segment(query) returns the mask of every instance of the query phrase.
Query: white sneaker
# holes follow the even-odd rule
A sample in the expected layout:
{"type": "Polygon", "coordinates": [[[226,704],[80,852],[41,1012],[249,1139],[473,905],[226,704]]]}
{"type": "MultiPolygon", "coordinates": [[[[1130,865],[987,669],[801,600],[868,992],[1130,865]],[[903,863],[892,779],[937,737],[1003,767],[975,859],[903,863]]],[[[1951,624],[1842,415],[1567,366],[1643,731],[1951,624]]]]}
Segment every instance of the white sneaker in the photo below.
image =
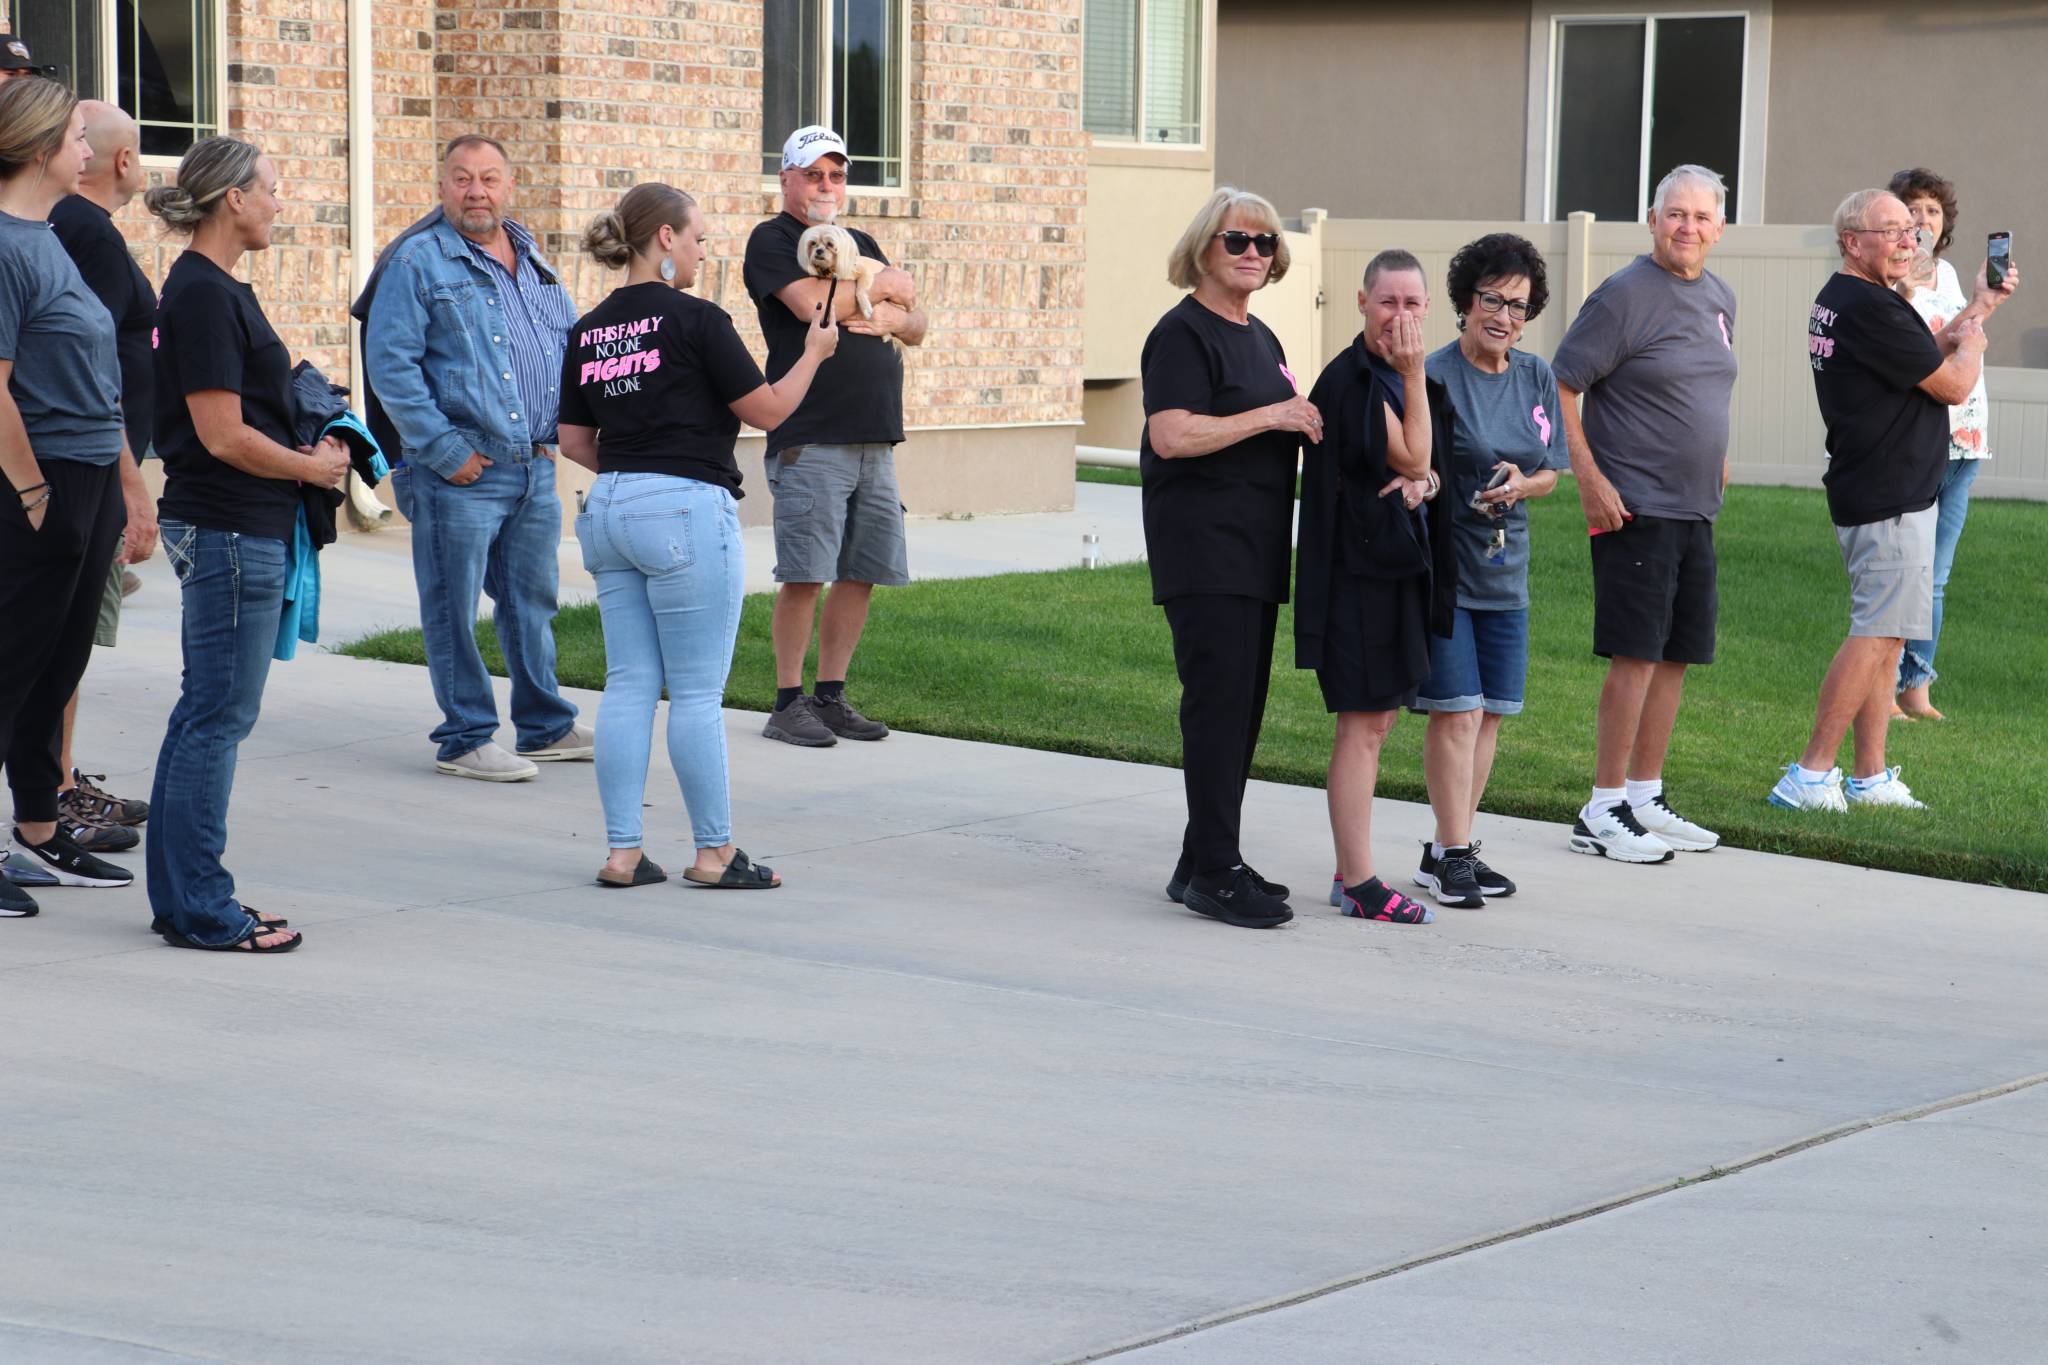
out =
{"type": "Polygon", "coordinates": [[[580,724],[572,724],[571,729],[553,743],[536,750],[521,750],[518,757],[533,762],[579,761],[594,759],[594,733],[592,729],[580,724]]]}
{"type": "Polygon", "coordinates": [[[1769,804],[1786,809],[1838,812],[1845,812],[1847,808],[1843,792],[1842,775],[1840,768],[1831,768],[1822,780],[1815,782],[1804,781],[1796,774],[1797,764],[1788,764],[1768,796],[1769,804]]]}
{"type": "Polygon", "coordinates": [[[451,760],[437,760],[436,769],[441,773],[491,782],[514,782],[531,780],[539,771],[535,765],[506,751],[493,742],[487,742],[477,748],[451,760]]]}
{"type": "Polygon", "coordinates": [[[1718,846],[1720,835],[1681,817],[1660,794],[1645,804],[1631,807],[1632,813],[1644,829],[1678,851],[1709,851],[1718,846]]]}
{"type": "Polygon", "coordinates": [[[1846,799],[1848,804],[1890,807],[1915,810],[1926,809],[1925,803],[1914,797],[1905,783],[1899,779],[1900,766],[1891,766],[1879,777],[1867,785],[1859,786],[1856,779],[1847,784],[1846,799]]]}
{"type": "Polygon", "coordinates": [[[1626,801],[1618,801],[1589,820],[1583,811],[1574,825],[1569,844],[1571,851],[1628,863],[1653,864],[1666,862],[1675,857],[1674,847],[1644,828],[1626,801]]]}

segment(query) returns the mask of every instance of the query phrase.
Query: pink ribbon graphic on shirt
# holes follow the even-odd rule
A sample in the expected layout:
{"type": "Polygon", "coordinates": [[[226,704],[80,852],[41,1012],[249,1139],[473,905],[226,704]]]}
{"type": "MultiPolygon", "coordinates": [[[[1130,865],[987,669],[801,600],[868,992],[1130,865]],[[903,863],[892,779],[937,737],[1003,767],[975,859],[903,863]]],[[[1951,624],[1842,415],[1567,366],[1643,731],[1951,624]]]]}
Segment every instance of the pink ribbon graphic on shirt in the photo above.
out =
{"type": "Polygon", "coordinates": [[[1552,425],[1544,407],[1540,402],[1534,408],[1532,412],[1532,418],[1539,432],[1543,445],[1548,446],[1551,442],[1552,425]]]}
{"type": "Polygon", "coordinates": [[[1732,340],[1725,313],[1717,313],[1717,323],[1724,341],[1724,345],[1732,350],[1732,340]]]}
{"type": "Polygon", "coordinates": [[[1300,395],[1300,387],[1295,375],[1284,363],[1280,363],[1278,367],[1280,371],[1287,380],[1295,393],[1300,395]]]}

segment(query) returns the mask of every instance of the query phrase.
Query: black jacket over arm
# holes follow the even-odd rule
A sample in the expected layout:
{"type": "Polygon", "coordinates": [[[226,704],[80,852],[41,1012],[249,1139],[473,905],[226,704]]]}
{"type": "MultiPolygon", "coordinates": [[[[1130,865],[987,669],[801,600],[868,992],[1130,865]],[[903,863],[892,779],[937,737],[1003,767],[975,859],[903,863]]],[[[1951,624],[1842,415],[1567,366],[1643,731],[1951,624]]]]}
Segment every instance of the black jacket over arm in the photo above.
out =
{"type": "Polygon", "coordinates": [[[1313,670],[1321,665],[1333,571],[1377,577],[1427,575],[1430,581],[1430,631],[1447,639],[1452,633],[1457,580],[1447,461],[1455,415],[1442,383],[1426,381],[1432,428],[1431,464],[1444,491],[1413,513],[1395,495],[1377,496],[1390,477],[1383,406],[1390,398],[1371,367],[1362,334],[1323,369],[1309,396],[1325,420],[1322,444],[1304,444],[1294,598],[1295,667],[1313,670]]]}

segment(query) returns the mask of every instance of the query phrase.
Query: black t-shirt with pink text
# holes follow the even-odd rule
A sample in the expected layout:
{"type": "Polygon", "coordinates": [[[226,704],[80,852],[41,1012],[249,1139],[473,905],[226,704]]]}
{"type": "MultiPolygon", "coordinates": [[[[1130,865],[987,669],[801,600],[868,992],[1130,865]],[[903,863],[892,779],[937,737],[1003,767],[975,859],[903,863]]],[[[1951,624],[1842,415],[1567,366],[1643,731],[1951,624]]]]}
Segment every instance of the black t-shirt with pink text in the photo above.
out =
{"type": "Polygon", "coordinates": [[[1892,290],[1846,273],[1835,273],[1818,294],[1809,319],[1809,348],[1818,405],[1826,427],[1829,465],[1823,477],[1832,519],[1837,526],[1868,525],[1932,506],[1946,472],[1949,438],[1948,408],[1917,387],[1944,363],[1941,348],[1909,302],[1892,290]]]}
{"type": "Polygon", "coordinates": [[[733,447],[741,424],[729,405],[767,382],[736,332],[728,314],[714,304],[658,281],[618,288],[572,327],[564,361],[560,423],[597,428],[599,472],[663,473],[714,484],[743,497],[733,447]]]}

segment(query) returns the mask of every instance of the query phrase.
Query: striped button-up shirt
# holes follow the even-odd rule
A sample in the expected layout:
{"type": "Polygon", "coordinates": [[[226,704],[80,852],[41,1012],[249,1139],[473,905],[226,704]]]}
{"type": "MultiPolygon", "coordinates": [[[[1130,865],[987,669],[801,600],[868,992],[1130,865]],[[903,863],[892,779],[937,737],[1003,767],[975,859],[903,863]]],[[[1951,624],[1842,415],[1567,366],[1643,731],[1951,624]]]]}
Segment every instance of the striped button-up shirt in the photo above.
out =
{"type": "Polygon", "coordinates": [[[566,323],[557,327],[550,321],[562,312],[562,286],[541,271],[532,234],[508,218],[502,223],[513,247],[516,270],[510,270],[484,246],[464,235],[471,256],[499,282],[512,377],[516,385],[532,442],[549,445],[556,440],[562,360],[566,345],[566,323]]]}

